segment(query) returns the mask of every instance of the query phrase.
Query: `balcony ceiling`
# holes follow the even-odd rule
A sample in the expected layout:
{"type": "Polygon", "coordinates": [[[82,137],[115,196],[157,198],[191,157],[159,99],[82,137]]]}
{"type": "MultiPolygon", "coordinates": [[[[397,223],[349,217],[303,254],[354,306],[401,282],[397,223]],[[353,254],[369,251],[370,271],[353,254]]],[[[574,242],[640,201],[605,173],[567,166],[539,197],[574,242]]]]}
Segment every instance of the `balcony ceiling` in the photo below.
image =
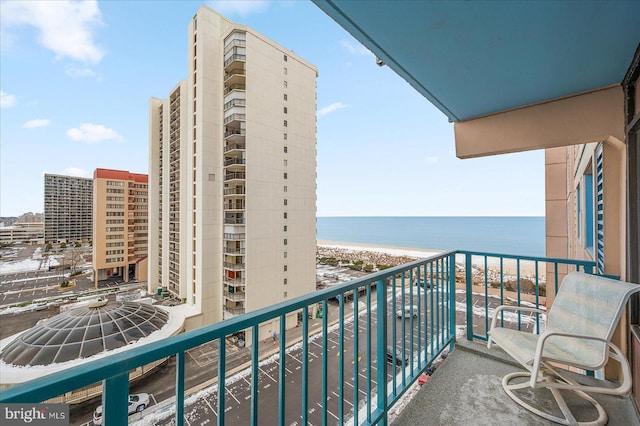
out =
{"type": "Polygon", "coordinates": [[[602,2],[489,2],[383,1],[369,2],[330,0],[312,0],[315,4],[336,21],[444,113],[452,121],[460,121],[621,83],[640,41],[640,1],[602,2]]]}

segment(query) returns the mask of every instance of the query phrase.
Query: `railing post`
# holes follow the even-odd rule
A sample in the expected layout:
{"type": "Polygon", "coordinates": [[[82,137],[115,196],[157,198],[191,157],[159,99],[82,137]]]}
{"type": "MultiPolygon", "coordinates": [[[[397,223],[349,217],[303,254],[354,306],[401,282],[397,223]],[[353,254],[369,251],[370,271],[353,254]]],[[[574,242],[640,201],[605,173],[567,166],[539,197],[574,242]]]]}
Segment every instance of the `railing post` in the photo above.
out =
{"type": "Polygon", "coordinates": [[[466,293],[466,320],[467,340],[473,340],[473,310],[472,279],[472,258],[471,254],[466,253],[465,255],[466,293]]]}
{"type": "Polygon", "coordinates": [[[450,335],[453,339],[451,340],[450,347],[450,351],[454,349],[454,345],[456,336],[456,284],[455,269],[455,265],[456,253],[450,255],[449,270],[449,288],[450,306],[449,311],[450,317],[449,321],[450,331],[450,335]]]}
{"type": "Polygon", "coordinates": [[[378,364],[376,383],[377,381],[377,408],[380,413],[384,413],[380,421],[383,426],[387,424],[387,366],[386,357],[387,335],[387,322],[386,284],[385,280],[378,280],[376,287],[376,302],[377,306],[376,317],[376,338],[377,366],[378,364]]]}
{"type": "Polygon", "coordinates": [[[128,423],[128,406],[129,384],[129,375],[128,372],[103,380],[102,411],[103,420],[102,424],[107,424],[122,425],[128,423]]]}
{"type": "Polygon", "coordinates": [[[176,415],[175,420],[177,426],[183,426],[184,422],[184,395],[185,389],[184,385],[185,369],[185,352],[181,351],[176,354],[176,415]]]}

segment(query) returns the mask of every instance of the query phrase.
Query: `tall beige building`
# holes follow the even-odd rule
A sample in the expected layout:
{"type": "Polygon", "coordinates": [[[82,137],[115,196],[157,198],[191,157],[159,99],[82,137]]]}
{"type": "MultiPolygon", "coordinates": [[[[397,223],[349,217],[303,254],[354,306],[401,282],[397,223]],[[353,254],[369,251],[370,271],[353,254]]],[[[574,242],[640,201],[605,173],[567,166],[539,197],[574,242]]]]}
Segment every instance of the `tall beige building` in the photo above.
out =
{"type": "MultiPolygon", "coordinates": [[[[150,99],[150,217],[149,280],[150,292],[160,285],[193,307],[198,314],[187,320],[187,328],[193,328],[225,319],[315,291],[316,135],[316,68],[290,51],[246,26],[231,22],[203,5],[189,24],[188,80],[177,83],[166,99],[150,99]]],[[[277,324],[265,324],[260,335],[266,335],[277,324]]],[[[295,325],[295,316],[287,320],[287,326],[295,325]]]]}
{"type": "Polygon", "coordinates": [[[93,184],[93,238],[92,263],[95,282],[113,277],[120,277],[125,281],[132,279],[147,281],[148,227],[148,175],[100,168],[95,170],[93,184]]]}

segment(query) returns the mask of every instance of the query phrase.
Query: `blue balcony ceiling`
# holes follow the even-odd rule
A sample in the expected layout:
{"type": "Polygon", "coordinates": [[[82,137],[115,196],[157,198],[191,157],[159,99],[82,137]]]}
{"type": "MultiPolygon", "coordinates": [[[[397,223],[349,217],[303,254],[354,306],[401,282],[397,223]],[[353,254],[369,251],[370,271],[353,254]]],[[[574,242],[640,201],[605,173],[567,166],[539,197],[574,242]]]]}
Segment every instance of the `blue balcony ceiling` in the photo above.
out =
{"type": "Polygon", "coordinates": [[[377,1],[373,2],[326,0],[311,0],[435,105],[452,121],[466,120],[616,84],[622,81],[640,41],[640,1],[594,2],[533,2],[474,1],[456,2],[422,1],[377,1]]]}

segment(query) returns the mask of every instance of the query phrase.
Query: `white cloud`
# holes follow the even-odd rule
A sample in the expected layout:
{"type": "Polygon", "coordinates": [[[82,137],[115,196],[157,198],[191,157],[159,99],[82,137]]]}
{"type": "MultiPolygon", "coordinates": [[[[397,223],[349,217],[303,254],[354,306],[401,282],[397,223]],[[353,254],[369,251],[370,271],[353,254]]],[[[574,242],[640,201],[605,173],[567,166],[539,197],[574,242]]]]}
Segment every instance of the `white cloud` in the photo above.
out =
{"type": "Polygon", "coordinates": [[[340,102],[336,102],[320,109],[318,112],[318,117],[322,117],[335,111],[341,109],[346,108],[349,106],[340,102]]]}
{"type": "Polygon", "coordinates": [[[78,168],[74,167],[70,167],[64,169],[61,174],[63,175],[79,177],[91,177],[91,176],[88,171],[78,168]]]}
{"type": "Polygon", "coordinates": [[[265,12],[268,8],[271,2],[268,0],[217,0],[210,2],[210,6],[218,12],[224,15],[238,15],[242,17],[246,17],[253,14],[257,14],[265,12]]]}
{"type": "Polygon", "coordinates": [[[34,119],[24,123],[22,127],[25,128],[30,129],[44,127],[49,126],[51,122],[51,120],[47,119],[34,119]]]}
{"type": "Polygon", "coordinates": [[[65,73],[69,76],[73,78],[96,77],[96,81],[101,81],[103,77],[92,69],[87,67],[76,67],[70,64],[65,67],[65,73]]]}
{"type": "Polygon", "coordinates": [[[435,164],[439,161],[439,157],[437,156],[429,156],[425,158],[426,163],[429,164],[435,164]]]}
{"type": "Polygon", "coordinates": [[[97,143],[108,140],[123,141],[123,137],[114,130],[103,125],[100,125],[88,123],[84,123],[78,128],[74,128],[70,129],[65,133],[71,140],[89,143],[97,143]]]}
{"type": "Polygon", "coordinates": [[[356,55],[372,55],[374,54],[361,44],[348,41],[349,40],[341,40],[340,43],[341,46],[350,53],[356,55]]]}
{"type": "Polygon", "coordinates": [[[6,108],[10,107],[14,105],[16,100],[15,95],[12,95],[7,93],[3,91],[0,91],[0,108],[6,108]]]}
{"type": "Polygon", "coordinates": [[[104,55],[104,50],[94,43],[94,33],[97,27],[102,25],[101,14],[96,0],[80,1],[19,1],[3,2],[2,23],[3,27],[26,25],[32,26],[37,30],[39,43],[55,53],[57,60],[65,57],[86,63],[97,63],[101,61],[104,55]]]}

